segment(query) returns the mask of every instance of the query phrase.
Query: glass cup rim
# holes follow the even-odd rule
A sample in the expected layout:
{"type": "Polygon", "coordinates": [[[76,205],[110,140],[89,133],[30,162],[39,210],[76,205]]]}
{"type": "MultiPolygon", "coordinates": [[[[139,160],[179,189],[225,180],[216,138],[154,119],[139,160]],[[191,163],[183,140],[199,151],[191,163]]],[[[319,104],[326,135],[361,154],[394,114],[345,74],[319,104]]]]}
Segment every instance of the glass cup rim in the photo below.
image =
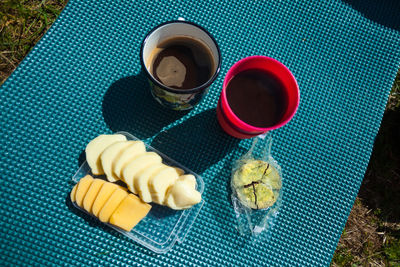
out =
{"type": "Polygon", "coordinates": [[[156,26],[151,29],[146,35],[142,42],[140,52],[140,60],[142,67],[145,71],[149,79],[155,84],[159,87],[167,91],[177,94],[187,94],[196,93],[201,91],[207,88],[214,82],[218,75],[220,71],[221,63],[222,59],[221,58],[221,53],[218,45],[215,39],[212,34],[208,32],[205,28],[193,22],[181,20],[170,20],[172,21],[167,21],[156,26]],[[155,79],[149,71],[146,66],[144,62],[143,51],[144,53],[144,47],[148,39],[152,33],[159,28],[166,25],[175,23],[179,23],[188,24],[197,27],[208,35],[215,45],[218,55],[218,59],[217,66],[215,70],[213,75],[208,79],[208,81],[197,87],[189,89],[177,89],[166,86],[155,79]]]}

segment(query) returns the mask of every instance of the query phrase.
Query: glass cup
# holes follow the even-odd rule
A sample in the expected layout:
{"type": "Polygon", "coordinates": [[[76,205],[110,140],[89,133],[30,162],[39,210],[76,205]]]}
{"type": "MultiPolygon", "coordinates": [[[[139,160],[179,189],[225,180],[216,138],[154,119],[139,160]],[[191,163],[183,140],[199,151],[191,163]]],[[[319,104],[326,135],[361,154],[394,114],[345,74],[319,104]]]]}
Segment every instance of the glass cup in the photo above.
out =
{"type": "MultiPolygon", "coordinates": [[[[217,107],[217,117],[221,126],[226,133],[237,138],[244,139],[251,138],[283,126],[290,121],[296,112],[299,104],[300,97],[299,88],[296,79],[287,67],[280,62],[272,58],[265,56],[250,56],[235,63],[230,69],[225,77],[221,94],[217,107]],[[246,70],[258,70],[267,72],[273,75],[282,83],[283,87],[286,105],[282,116],[278,122],[268,127],[257,127],[249,124],[240,119],[232,110],[229,104],[226,91],[228,84],[234,76],[246,70]]],[[[252,109],[251,104],[247,108],[252,109]]]]}
{"type": "Polygon", "coordinates": [[[178,20],[166,22],[156,27],[149,32],[142,43],[140,55],[142,67],[148,78],[150,84],[151,92],[156,101],[168,108],[175,110],[187,110],[192,108],[199,103],[208,91],[209,87],[219,74],[221,62],[221,56],[219,48],[213,36],[206,30],[202,27],[192,22],[178,20]],[[171,39],[182,37],[190,38],[200,43],[207,48],[212,60],[210,68],[211,72],[207,81],[197,87],[185,89],[179,89],[168,86],[157,80],[151,71],[151,67],[156,56],[154,51],[160,50],[159,45],[171,39]]]}

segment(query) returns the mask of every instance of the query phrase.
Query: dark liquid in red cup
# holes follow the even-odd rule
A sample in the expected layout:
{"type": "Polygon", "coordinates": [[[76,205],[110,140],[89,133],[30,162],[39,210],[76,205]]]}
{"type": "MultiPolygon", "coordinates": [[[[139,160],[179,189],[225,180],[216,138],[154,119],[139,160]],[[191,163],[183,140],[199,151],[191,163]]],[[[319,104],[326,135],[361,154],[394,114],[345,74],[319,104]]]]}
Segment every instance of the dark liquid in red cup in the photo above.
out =
{"type": "Polygon", "coordinates": [[[229,82],[226,89],[226,95],[228,103],[234,114],[242,121],[252,126],[263,128],[270,127],[277,124],[282,118],[287,107],[287,98],[285,92],[285,88],[281,81],[275,76],[268,72],[256,69],[250,69],[241,72],[233,77],[229,82]]]}

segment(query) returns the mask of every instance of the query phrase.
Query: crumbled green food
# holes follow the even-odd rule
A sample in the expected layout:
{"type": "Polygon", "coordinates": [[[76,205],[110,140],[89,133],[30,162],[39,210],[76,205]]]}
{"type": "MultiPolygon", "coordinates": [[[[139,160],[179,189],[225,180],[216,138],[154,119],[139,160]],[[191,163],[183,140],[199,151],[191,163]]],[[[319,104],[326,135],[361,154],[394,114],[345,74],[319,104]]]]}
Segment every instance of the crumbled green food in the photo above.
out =
{"type": "Polygon", "coordinates": [[[273,189],[280,189],[282,186],[281,179],[278,172],[277,171],[274,167],[270,166],[271,170],[271,172],[267,175],[263,176],[262,179],[263,183],[270,185],[273,189]]]}
{"type": "Polygon", "coordinates": [[[281,187],[281,179],[277,170],[267,162],[259,160],[251,160],[242,166],[234,173],[233,180],[233,186],[242,204],[253,209],[263,209],[272,206],[276,201],[279,195],[278,191],[281,187]]]}

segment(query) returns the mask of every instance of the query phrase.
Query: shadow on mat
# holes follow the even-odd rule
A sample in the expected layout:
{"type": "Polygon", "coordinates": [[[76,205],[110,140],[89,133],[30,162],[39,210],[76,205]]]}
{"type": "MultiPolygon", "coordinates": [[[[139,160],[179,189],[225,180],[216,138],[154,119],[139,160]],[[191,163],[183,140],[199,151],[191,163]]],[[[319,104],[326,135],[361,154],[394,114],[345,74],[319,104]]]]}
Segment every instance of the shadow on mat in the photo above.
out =
{"type": "Polygon", "coordinates": [[[102,110],[103,116],[106,123],[113,132],[122,131],[126,131],[131,133],[140,139],[144,139],[152,136],[160,131],[164,127],[188,113],[188,111],[175,111],[166,109],[154,100],[151,94],[146,75],[141,71],[138,75],[126,77],[116,81],[112,84],[103,97],[102,110]]]}
{"type": "MultiPolygon", "coordinates": [[[[92,217],[86,213],[76,208],[71,202],[69,192],[65,198],[66,205],[71,212],[77,216],[81,217],[87,222],[90,227],[96,227],[119,239],[122,238],[130,243],[130,247],[120,248],[119,247],[119,251],[123,251],[126,253],[131,253],[136,250],[140,250],[141,252],[150,256],[158,255],[150,250],[143,247],[134,241],[104,224],[99,221],[99,220],[92,217]]],[[[94,255],[98,256],[98,257],[102,256],[106,256],[112,251],[102,249],[102,251],[97,252],[99,253],[94,252],[94,255]]]]}
{"type": "Polygon", "coordinates": [[[369,19],[382,25],[388,27],[398,30],[400,30],[400,0],[342,0],[351,6],[355,9],[362,13],[362,15],[369,19]]]}
{"type": "Polygon", "coordinates": [[[369,208],[375,209],[375,214],[384,221],[395,223],[400,223],[400,138],[400,107],[396,110],[387,110],[383,117],[379,132],[375,141],[373,150],[368,167],[358,194],[362,202],[369,208]]]}
{"type": "Polygon", "coordinates": [[[173,159],[197,173],[201,173],[208,168],[216,163],[224,157],[238,145],[239,140],[228,135],[221,129],[216,118],[216,112],[214,108],[200,113],[178,125],[161,133],[155,137],[151,145],[173,159]]]}
{"type": "Polygon", "coordinates": [[[78,158],[78,167],[80,167],[86,160],[86,154],[85,150],[86,149],[82,150],[78,158]]]}
{"type": "Polygon", "coordinates": [[[209,211],[214,217],[214,224],[218,225],[217,229],[224,229],[229,232],[235,234],[230,237],[231,246],[236,248],[238,254],[242,253],[246,253],[257,243],[266,241],[270,234],[270,230],[262,234],[261,238],[255,238],[249,235],[243,235],[238,232],[238,223],[236,218],[236,214],[233,207],[231,198],[232,190],[230,185],[231,179],[231,170],[234,165],[234,163],[237,159],[236,156],[230,155],[223,167],[212,179],[208,184],[206,195],[208,200],[209,211]],[[232,221],[234,223],[226,223],[232,221]],[[213,185],[215,186],[208,186],[213,185]]]}
{"type": "Polygon", "coordinates": [[[102,223],[97,219],[96,219],[89,215],[85,212],[81,210],[80,210],[73,205],[70,198],[70,194],[68,193],[65,200],[67,206],[69,210],[77,216],[81,217],[82,218],[92,227],[98,227],[114,236],[118,237],[122,235],[121,234],[102,223]]]}

